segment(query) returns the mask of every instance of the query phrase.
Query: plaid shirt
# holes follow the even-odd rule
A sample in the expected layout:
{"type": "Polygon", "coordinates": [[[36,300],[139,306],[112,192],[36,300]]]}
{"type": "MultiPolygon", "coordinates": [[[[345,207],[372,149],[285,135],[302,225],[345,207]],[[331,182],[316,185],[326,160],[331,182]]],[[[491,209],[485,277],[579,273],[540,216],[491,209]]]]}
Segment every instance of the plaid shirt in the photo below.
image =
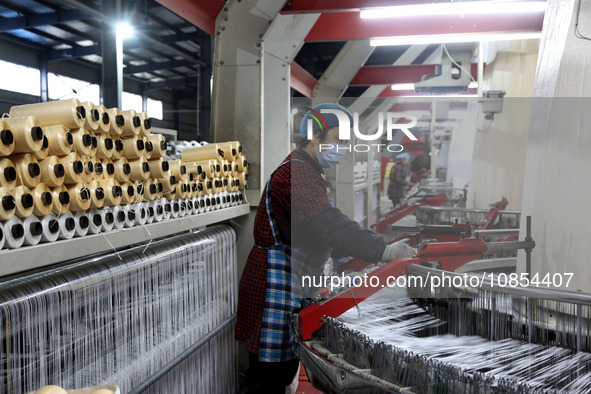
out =
{"type": "MultiPolygon", "coordinates": [[[[307,153],[298,150],[291,153],[284,161],[294,160],[280,167],[273,175],[272,183],[269,192],[273,207],[273,215],[278,227],[282,241],[289,246],[291,242],[291,229],[292,221],[306,224],[321,208],[330,206],[326,193],[326,184],[322,177],[323,169],[307,153]]],[[[236,340],[244,344],[249,352],[258,353],[260,346],[261,327],[267,287],[267,276],[268,272],[267,250],[254,246],[249,255],[239,286],[239,293],[236,332],[236,340]]],[[[274,243],[265,203],[266,187],[261,198],[255,219],[254,228],[254,236],[255,244],[262,247],[271,247],[274,243]]]]}

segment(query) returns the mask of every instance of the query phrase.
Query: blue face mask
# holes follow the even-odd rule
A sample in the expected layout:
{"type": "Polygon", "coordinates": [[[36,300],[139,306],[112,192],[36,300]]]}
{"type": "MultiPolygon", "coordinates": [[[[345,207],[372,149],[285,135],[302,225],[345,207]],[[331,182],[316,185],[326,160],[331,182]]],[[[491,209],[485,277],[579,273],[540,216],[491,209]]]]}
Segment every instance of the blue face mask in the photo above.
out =
{"type": "Polygon", "coordinates": [[[332,168],[341,162],[347,151],[344,145],[332,143],[329,149],[317,153],[318,161],[321,167],[326,168],[332,168]]]}

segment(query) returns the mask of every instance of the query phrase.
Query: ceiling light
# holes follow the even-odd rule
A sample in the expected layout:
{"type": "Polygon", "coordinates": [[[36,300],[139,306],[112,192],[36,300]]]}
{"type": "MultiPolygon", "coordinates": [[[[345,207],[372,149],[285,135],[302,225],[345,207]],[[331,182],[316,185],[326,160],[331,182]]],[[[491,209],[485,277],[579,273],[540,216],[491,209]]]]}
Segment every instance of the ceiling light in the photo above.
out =
{"type": "MultiPolygon", "coordinates": [[[[408,90],[414,90],[414,83],[400,83],[396,84],[392,84],[391,86],[391,90],[399,91],[408,90]]],[[[469,89],[477,88],[478,86],[478,82],[474,81],[472,81],[468,86],[469,89]]]]}
{"type": "Polygon", "coordinates": [[[546,1],[464,1],[461,2],[409,5],[387,7],[361,11],[360,16],[363,19],[388,18],[397,18],[413,16],[423,16],[434,15],[438,16],[449,15],[456,15],[479,14],[484,15],[492,13],[505,13],[509,14],[543,12],[546,10],[546,1]]]}
{"type": "Polygon", "coordinates": [[[541,32],[516,32],[514,33],[477,33],[455,34],[424,35],[406,36],[399,36],[390,38],[374,39],[370,40],[370,46],[390,46],[403,45],[426,44],[449,43],[479,42],[482,41],[503,41],[529,39],[537,39],[541,38],[541,32]]]}
{"type": "Polygon", "coordinates": [[[116,32],[118,36],[124,39],[127,38],[131,37],[133,34],[133,28],[129,23],[125,22],[121,22],[117,24],[116,28],[116,32]]]}

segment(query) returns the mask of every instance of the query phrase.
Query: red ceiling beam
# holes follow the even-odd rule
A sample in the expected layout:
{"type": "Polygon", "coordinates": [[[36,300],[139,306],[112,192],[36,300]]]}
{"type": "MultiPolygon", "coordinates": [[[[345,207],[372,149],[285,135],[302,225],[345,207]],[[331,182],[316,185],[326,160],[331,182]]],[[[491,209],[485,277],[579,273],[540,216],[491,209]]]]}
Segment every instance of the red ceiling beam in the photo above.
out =
{"type": "Polygon", "coordinates": [[[361,19],[358,12],[337,12],[322,14],[309,33],[306,38],[306,42],[340,41],[359,40],[375,38],[418,35],[508,32],[517,31],[541,31],[544,16],[544,12],[534,13],[526,15],[512,15],[497,13],[484,15],[444,16],[422,16],[399,18],[369,19],[361,19]]]}
{"type": "Polygon", "coordinates": [[[307,97],[312,97],[313,89],[318,82],[314,76],[309,73],[303,68],[299,64],[292,62],[290,66],[290,81],[291,87],[302,94],[307,97]]]}
{"type": "Polygon", "coordinates": [[[282,14],[320,13],[339,12],[352,12],[374,8],[387,7],[406,5],[423,5],[437,3],[445,3],[451,0],[336,0],[289,0],[281,11],[282,14]]]}
{"type": "Polygon", "coordinates": [[[222,0],[155,0],[159,3],[189,22],[193,24],[202,30],[213,36],[215,32],[215,19],[226,3],[222,0]]]}
{"type": "MultiPolygon", "coordinates": [[[[408,65],[406,66],[370,66],[362,67],[355,76],[349,85],[354,86],[377,85],[384,85],[400,83],[412,83],[419,82],[423,75],[435,74],[435,65],[408,65]]],[[[471,64],[471,74],[475,80],[477,76],[477,63],[471,64]]]]}

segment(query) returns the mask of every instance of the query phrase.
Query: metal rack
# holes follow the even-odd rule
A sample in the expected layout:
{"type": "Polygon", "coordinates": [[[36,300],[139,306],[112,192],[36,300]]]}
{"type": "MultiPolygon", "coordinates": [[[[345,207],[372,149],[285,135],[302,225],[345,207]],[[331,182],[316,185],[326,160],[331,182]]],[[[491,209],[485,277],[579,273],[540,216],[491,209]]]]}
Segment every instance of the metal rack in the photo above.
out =
{"type": "Polygon", "coordinates": [[[188,231],[248,214],[250,210],[249,204],[243,204],[238,206],[172,219],[150,224],[82,237],[25,247],[13,250],[0,250],[0,276],[4,276],[82,257],[109,251],[117,250],[132,245],[188,231]]]}

